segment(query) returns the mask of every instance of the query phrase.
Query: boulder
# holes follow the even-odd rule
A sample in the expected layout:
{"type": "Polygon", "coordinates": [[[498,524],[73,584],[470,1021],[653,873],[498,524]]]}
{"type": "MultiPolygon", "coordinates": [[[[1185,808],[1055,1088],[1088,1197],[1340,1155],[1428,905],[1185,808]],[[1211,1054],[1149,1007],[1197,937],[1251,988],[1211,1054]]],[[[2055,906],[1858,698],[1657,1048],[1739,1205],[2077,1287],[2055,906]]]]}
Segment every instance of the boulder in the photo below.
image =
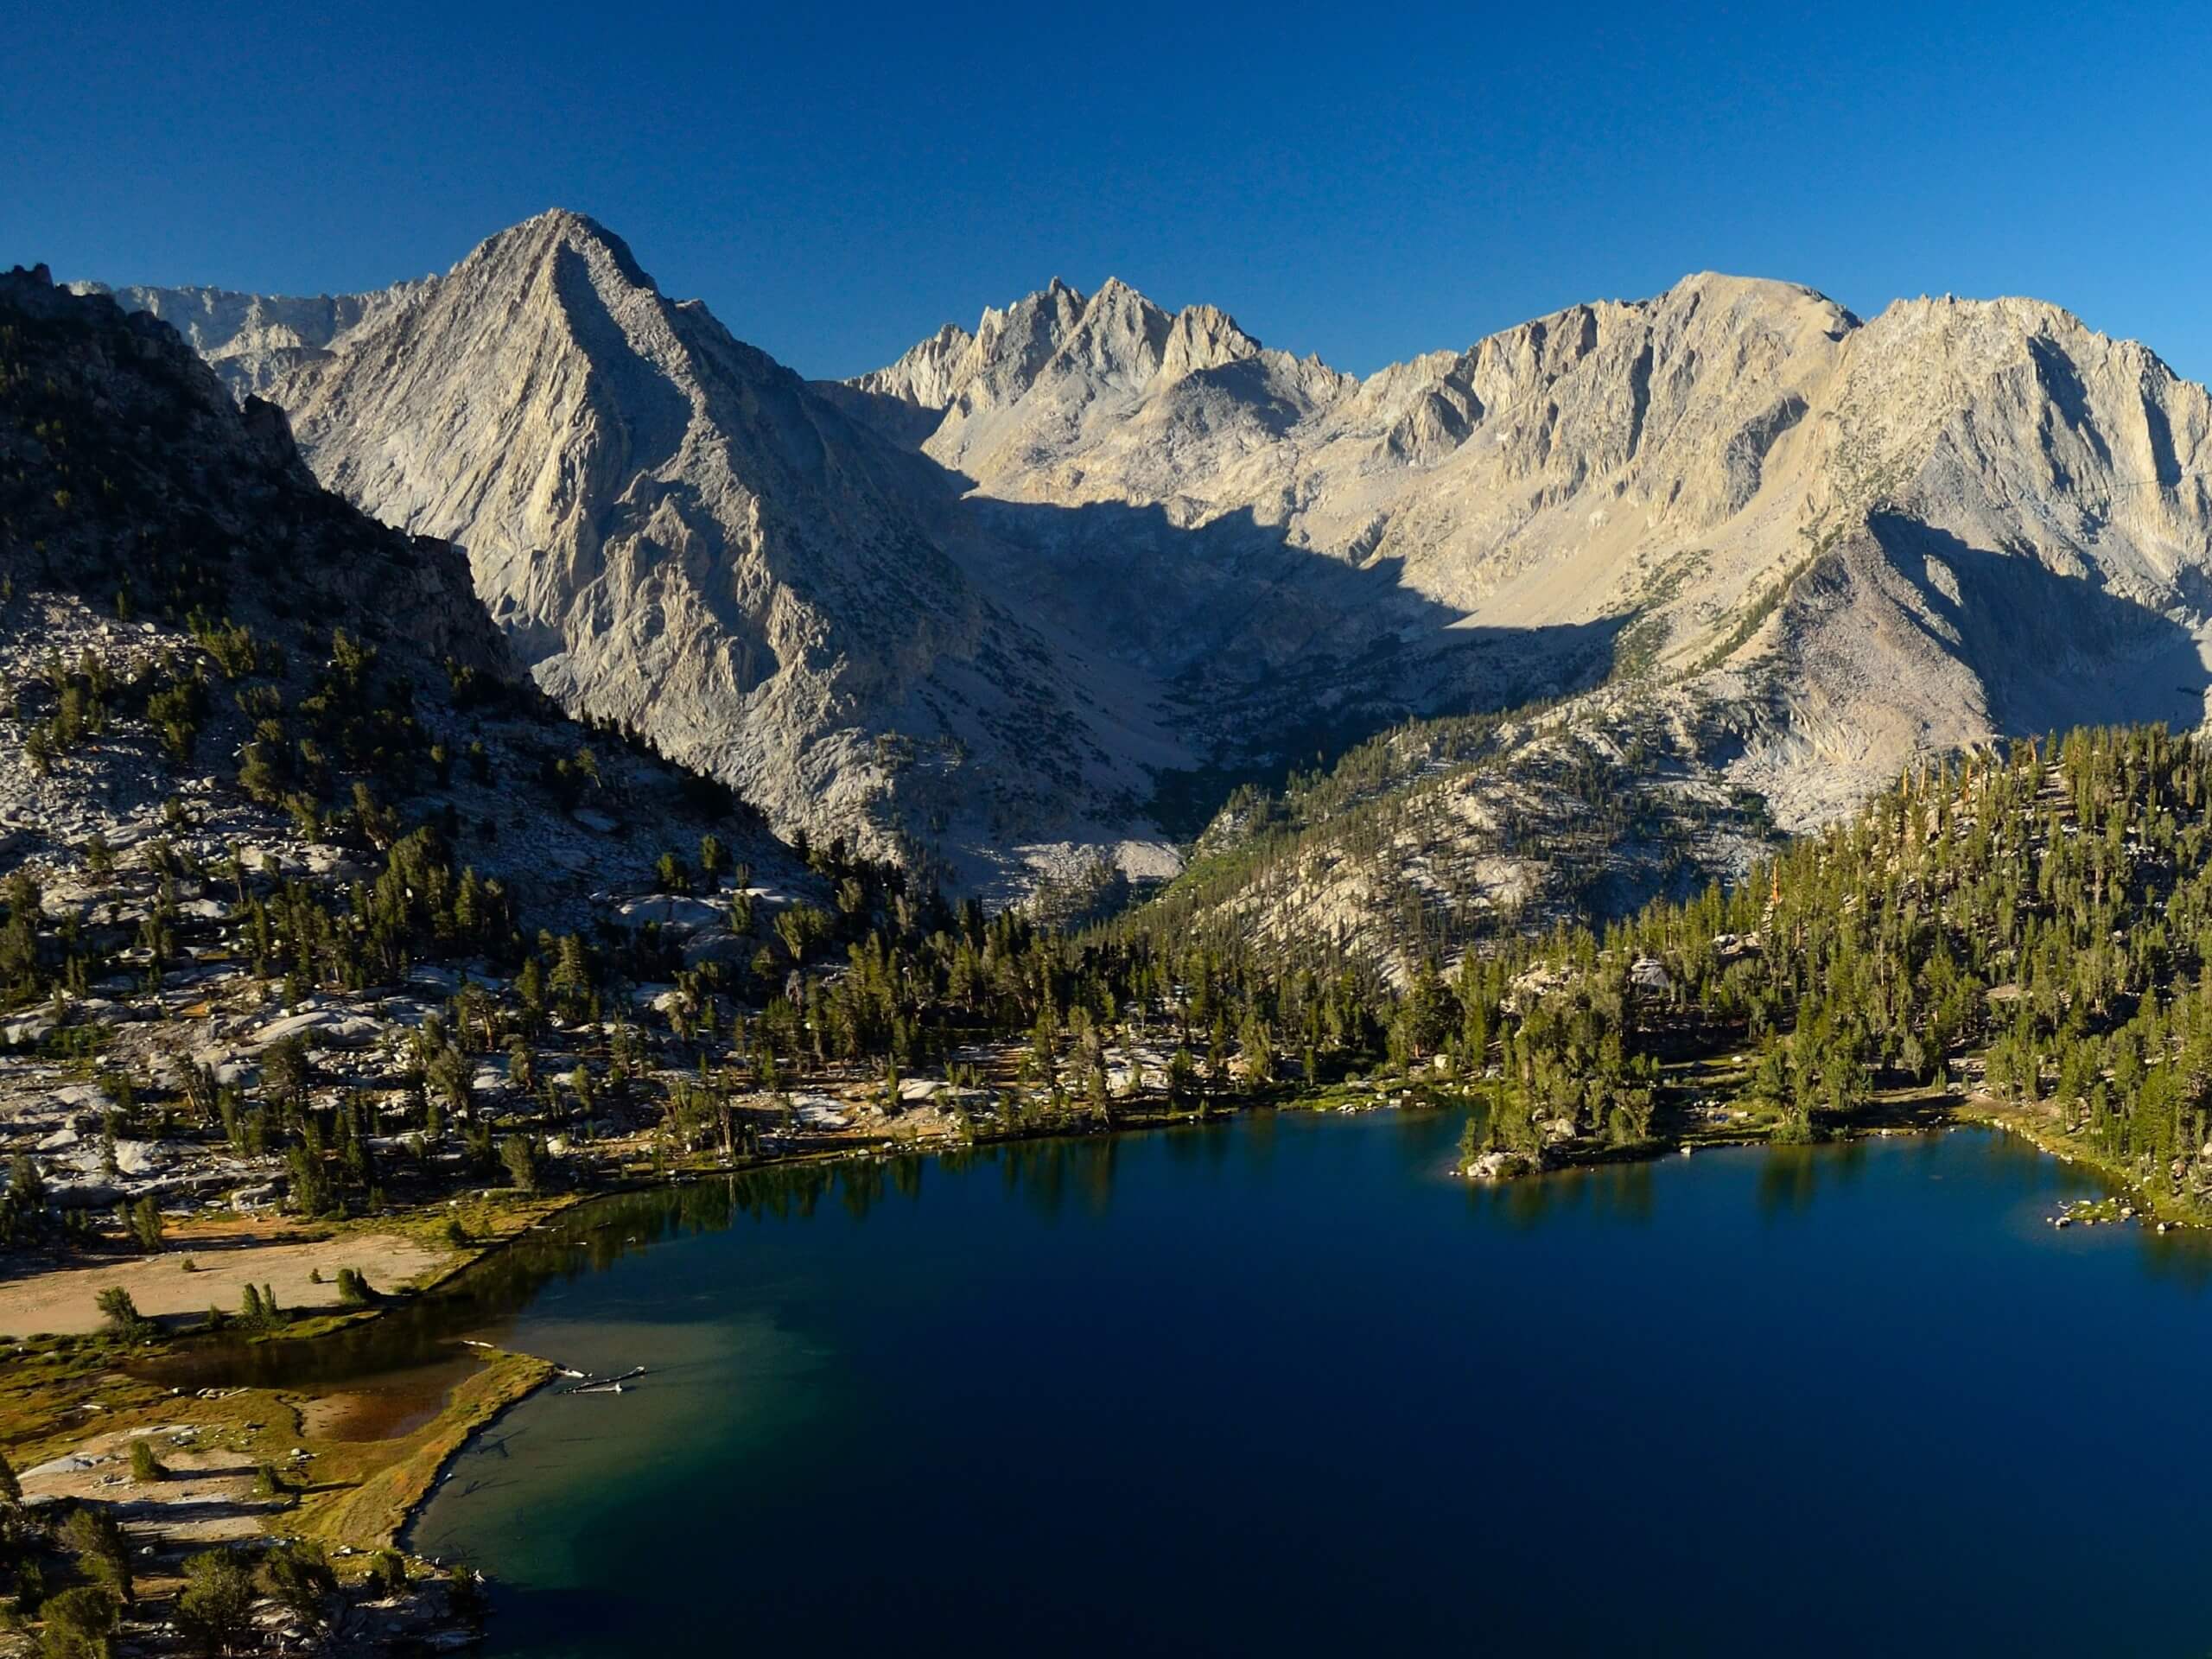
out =
{"type": "Polygon", "coordinates": [[[319,1009],[283,1017],[261,1027],[249,1040],[257,1049],[293,1036],[303,1038],[310,1046],[346,1049],[366,1047],[379,1039],[385,1027],[374,1020],[332,1009],[319,1009]]]}
{"type": "Polygon", "coordinates": [[[343,882],[367,879],[372,874],[368,868],[340,849],[315,843],[306,849],[301,861],[310,875],[327,880],[343,882]]]}
{"type": "Polygon", "coordinates": [[[0,1027],[0,1042],[12,1047],[29,1046],[41,1042],[56,1028],[58,1022],[52,1015],[35,1014],[12,1018],[0,1027]]]}
{"type": "Polygon", "coordinates": [[[1498,1150],[1480,1154],[1465,1166],[1469,1179],[1491,1181],[1512,1179],[1535,1173],[1539,1166],[1537,1161],[1528,1154],[1512,1151],[1498,1150]]]}
{"type": "Polygon", "coordinates": [[[718,925],[700,928],[687,938],[682,951],[687,967],[695,967],[709,961],[728,963],[745,961],[759,946],[748,937],[738,935],[727,927],[718,925]]]}
{"type": "Polygon", "coordinates": [[[1538,1153],[1480,1153],[1474,1162],[1466,1166],[1466,1178],[1471,1181],[1510,1181],[1521,1174],[1536,1174],[1551,1166],[1551,1160],[1538,1153]]]}
{"type": "Polygon", "coordinates": [[[249,1053],[233,1047],[216,1046],[196,1050],[192,1057],[194,1063],[208,1071],[219,1086],[245,1088],[258,1083],[260,1076],[259,1068],[249,1053]]]}
{"type": "Polygon", "coordinates": [[[627,927],[641,928],[650,922],[669,931],[690,931],[726,924],[728,917],[724,910],[704,900],[679,895],[653,895],[622,900],[615,907],[616,914],[627,927]]]}
{"type": "Polygon", "coordinates": [[[64,1085],[54,1090],[52,1096],[62,1108],[74,1112],[105,1113],[114,1109],[114,1101],[105,1091],[92,1084],[79,1084],[64,1085]]]}
{"type": "Polygon", "coordinates": [[[820,1130],[842,1130],[849,1126],[849,1117],[841,1108],[841,1103],[825,1096],[798,1096],[794,1103],[799,1122],[807,1128],[820,1130]]]}

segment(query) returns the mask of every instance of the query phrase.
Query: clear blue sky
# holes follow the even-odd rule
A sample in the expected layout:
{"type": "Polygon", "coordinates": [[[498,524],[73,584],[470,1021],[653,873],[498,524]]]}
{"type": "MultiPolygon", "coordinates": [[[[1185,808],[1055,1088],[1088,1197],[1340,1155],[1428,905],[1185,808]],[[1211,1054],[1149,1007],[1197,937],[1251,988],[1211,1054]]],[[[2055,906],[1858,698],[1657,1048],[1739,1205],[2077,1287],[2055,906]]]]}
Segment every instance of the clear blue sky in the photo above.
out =
{"type": "Polygon", "coordinates": [[[1867,314],[1902,293],[2028,293],[2063,303],[2106,332],[2145,339],[2185,375],[2212,377],[2212,7],[1471,5],[1431,12],[1398,6],[765,6],[711,21],[649,3],[368,5],[327,9],[10,3],[0,31],[0,261],[48,260],[60,275],[306,292],[353,290],[446,267],[495,230],[553,204],[585,210],[621,233],[667,292],[702,297],[734,331],[810,375],[849,374],[888,359],[920,334],[1062,276],[1086,290],[1113,273],[1170,305],[1211,300],[1266,340],[1361,372],[1586,298],[1645,295],[1700,267],[1801,280],[1867,314]]]}

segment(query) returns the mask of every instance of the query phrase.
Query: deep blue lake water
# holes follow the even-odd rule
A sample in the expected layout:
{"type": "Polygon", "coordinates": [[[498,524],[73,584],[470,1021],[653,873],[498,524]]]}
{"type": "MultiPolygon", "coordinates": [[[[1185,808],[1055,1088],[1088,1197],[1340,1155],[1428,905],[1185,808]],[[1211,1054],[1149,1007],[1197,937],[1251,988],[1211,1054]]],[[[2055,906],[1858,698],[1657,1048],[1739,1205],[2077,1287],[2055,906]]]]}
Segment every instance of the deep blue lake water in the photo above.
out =
{"type": "Polygon", "coordinates": [[[2212,1253],[2195,1236],[2045,1224],[2062,1198],[2099,1190],[2069,1167],[1982,1130],[1798,1150],[1725,1151],[1475,1192],[1447,1177],[1457,1116],[1260,1115],[1205,1128],[1014,1147],[806,1186],[699,1187],[588,1212],[544,1248],[521,1309],[481,1326],[505,1342],[595,1370],[651,1370],[622,1396],[537,1395],[461,1460],[416,1529],[417,1548],[476,1561],[500,1581],[490,1651],[507,1655],[1379,1653],[2182,1655],[2212,1649],[2205,1467],[2212,1408],[2212,1253]]]}

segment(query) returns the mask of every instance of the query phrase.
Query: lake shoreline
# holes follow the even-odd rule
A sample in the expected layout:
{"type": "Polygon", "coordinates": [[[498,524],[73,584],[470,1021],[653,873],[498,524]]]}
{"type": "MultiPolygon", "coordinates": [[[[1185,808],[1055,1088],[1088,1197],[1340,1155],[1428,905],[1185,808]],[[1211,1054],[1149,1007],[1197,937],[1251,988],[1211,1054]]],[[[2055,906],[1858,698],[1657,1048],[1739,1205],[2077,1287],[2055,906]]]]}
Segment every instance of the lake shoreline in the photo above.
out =
{"type": "Polygon", "coordinates": [[[487,1389],[470,1418],[450,1427],[457,1432],[441,1437],[442,1447],[417,1485],[407,1494],[390,1527],[390,1535],[398,1548],[420,1558],[409,1540],[422,1512],[459,1459],[508,1414],[547,1385],[557,1373],[553,1363],[541,1357],[495,1349],[489,1357],[494,1367],[518,1361],[508,1378],[487,1389]]]}
{"type": "MultiPolygon", "coordinates": [[[[225,1427],[251,1415],[283,1425],[267,1433],[269,1457],[283,1457],[296,1444],[319,1459],[342,1454],[349,1466],[349,1491],[304,1510],[286,1507],[257,1518],[257,1536],[296,1531],[349,1552],[348,1561],[406,1541],[450,1466],[502,1417],[556,1376],[551,1361],[502,1349],[484,1353],[488,1363],[450,1389],[428,1421],[391,1440],[338,1440],[308,1432],[312,1407],[347,1396],[347,1382],[300,1386],[242,1383],[212,1374],[218,1354],[244,1349],[327,1344],[435,1300],[574,1211],[601,1202],[732,1177],[948,1154],[1052,1138],[1088,1139],[1227,1122],[1256,1109],[1300,1109],[1286,1090],[1214,1102],[1199,1110],[1120,1112],[1106,1123],[1073,1116],[983,1137],[807,1147],[726,1164],[702,1160],[653,1173],[603,1170],[594,1185],[540,1196],[504,1195],[490,1207],[473,1207],[471,1239],[422,1274],[364,1306],[306,1309],[283,1328],[249,1337],[173,1330],[123,1343],[105,1333],[60,1333],[17,1344],[18,1356],[29,1357],[5,1404],[8,1420],[38,1427],[12,1446],[26,1463],[68,1455],[83,1444],[94,1421],[107,1430],[145,1418],[225,1427]],[[157,1377],[163,1362],[205,1357],[212,1371],[179,1394],[157,1377]]],[[[331,1237],[440,1228],[453,1212],[449,1203],[435,1201],[385,1215],[338,1223],[331,1237]]],[[[163,1258],[188,1258],[194,1246],[189,1232],[173,1237],[163,1258]]],[[[1369,1109],[1384,1109],[1382,1096],[1367,1096],[1369,1109]]],[[[1319,1110],[1336,1095],[1311,1096],[1319,1110]]]]}
{"type": "MultiPolygon", "coordinates": [[[[642,1389],[637,1403],[536,1397],[443,1482],[409,1541],[486,1568],[498,1586],[490,1651],[548,1659],[689,1651],[717,1614],[652,1589],[730,1550],[759,1565],[764,1642],[817,1627],[829,1652],[899,1628],[803,1570],[839,1517],[902,1538],[957,1538],[888,1571],[893,1595],[969,1603],[1048,1495],[1097,1497],[1073,1534],[1081,1547],[1187,1499],[1206,1542],[1257,1560],[1373,1486],[1371,1467],[1432,1440],[1439,1407],[1519,1423],[1534,1409],[1572,1410],[1600,1445],[1548,1503],[1555,1526],[1611,1484],[1656,1412],[1766,1389],[1775,1433],[1892,1386],[1813,1471],[1848,1495],[1823,1525],[1872,1565],[1891,1548],[1867,1523],[1933,1529],[1891,1501],[1928,1464],[1961,1473],[1998,1456],[1983,1442],[1914,1427],[1926,1390],[1960,1372],[2015,1375],[2022,1353],[2098,1352],[2118,1307],[2157,1306],[2160,1339],[2197,1329],[2212,1256],[2190,1242],[2048,1227],[2045,1217],[2117,1189],[1992,1130],[1834,1139],[1770,1157],[1740,1152],[1478,1193],[1444,1181],[1461,1115],[1403,1113],[1348,1122],[1290,1111],[1115,1147],[1075,1140],[925,1167],[700,1184],[571,1217],[557,1238],[526,1254],[531,1276],[567,1256],[578,1266],[493,1340],[608,1372],[642,1360],[674,1387],[642,1389]],[[1191,1395],[1261,1399],[1259,1432],[1194,1422],[1191,1395]],[[951,1449],[955,1423],[988,1423],[1023,1453],[1001,1468],[951,1449]],[[1268,1385],[1311,1352],[1317,1306],[1339,1338],[1291,1401],[1268,1385]],[[1314,1395],[1349,1402],[1321,1446],[1307,1452],[1314,1395]],[[1112,1443],[1054,1452],[1071,1412],[1112,1443]],[[1901,1373],[1868,1337],[1891,1335],[1901,1373]]],[[[1455,1489],[1441,1554],[1508,1548],[1558,1451],[1509,1433],[1439,1455],[1455,1489]]],[[[1637,1526],[1713,1497],[1706,1540],[1751,1540],[1792,1507],[1780,1496],[1748,1520],[1732,1508],[1745,1485],[1771,1491],[1771,1462],[1756,1433],[1727,1452],[1678,1442],[1630,1504],[1637,1526]]],[[[1681,1569],[1713,1544],[1670,1537],[1656,1611],[1567,1615],[1578,1651],[1645,1617],[1654,1652],[1690,1652],[1740,1614],[1732,1599],[1681,1569]]],[[[1332,1587],[1270,1628],[1290,1630],[1310,1607],[1394,1618],[1403,1637],[1495,1617],[1432,1579],[1433,1540],[1414,1574],[1332,1587]]],[[[2087,1535],[2098,1530],[2080,1455],[2052,1471],[1999,1472],[2002,1496],[1946,1478],[1944,1499],[1984,1517],[2042,1503],[2087,1535]]],[[[1213,1572],[1171,1560],[1143,1582],[1211,1637],[1249,1617],[1213,1572]]],[[[2015,1395],[2009,1408],[2082,1454],[2105,1431],[2067,1406],[2015,1395]]],[[[1532,1543],[1521,1567],[1564,1587],[1575,1571],[1532,1543]]],[[[1820,1580],[1809,1561],[1764,1604],[1764,1618],[1820,1580]]],[[[1431,1464],[1405,1479],[1408,1493],[1440,1481],[1431,1464]]],[[[1110,1637],[1141,1643],[1144,1609],[1110,1637]]],[[[1071,1579],[1052,1605],[1081,1603],[1071,1579]]]]}
{"type": "Polygon", "coordinates": [[[2139,1208],[2139,1219],[2147,1217],[2161,1229],[2202,1229],[2212,1224],[2202,1212],[2189,1208],[2169,1194],[2154,1191],[2148,1181],[2043,1121],[2030,1109],[2005,1105],[1986,1096],[1962,1099],[1957,1110],[1961,1121],[1987,1126],[2025,1139],[2043,1154],[2068,1165],[2086,1168],[2133,1196],[2139,1208]]]}
{"type": "MultiPolygon", "coordinates": [[[[1230,1122],[1264,1109],[1320,1114],[1395,1110],[1422,1114],[1471,1103],[1457,1086],[1440,1084],[1296,1094],[1287,1091],[1215,1103],[1205,1110],[1124,1115],[1104,1125],[1091,1120],[1034,1125],[1010,1134],[906,1144],[823,1147],[727,1164],[700,1162],[647,1174],[626,1173],[591,1189],[546,1195],[512,1212],[517,1224],[482,1236],[416,1284],[369,1307],[315,1318],[257,1341],[315,1344],[449,1294],[454,1285],[571,1213],[595,1203],[733,1177],[954,1154],[1045,1140],[1101,1140],[1124,1134],[1230,1122]]],[[[287,1510],[268,1516],[264,1534],[285,1526],[353,1553],[394,1547],[429,1567],[412,1546],[425,1510],[458,1461],[514,1408],[537,1394],[556,1374],[550,1360],[502,1348],[483,1352],[488,1363],[451,1389],[429,1422],[396,1442],[356,1442],[362,1466],[352,1490],[309,1514],[287,1510]]],[[[1898,1100],[1822,1135],[1826,1142],[1936,1132],[1948,1125],[1983,1125],[2020,1134],[2048,1156],[2088,1167],[2134,1192],[2142,1185],[2018,1109],[1946,1092],[1898,1100]]],[[[1569,1151],[1538,1174],[1659,1160],[1731,1146],[1775,1148],[1788,1143],[1734,1126],[1687,1128],[1679,1135],[1631,1146],[1595,1145],[1569,1151]]],[[[295,1422],[306,1403],[345,1395],[340,1383],[307,1390],[271,1389],[295,1422]]],[[[440,1220],[442,1207],[433,1204],[384,1221],[420,1225],[440,1220]]]]}
{"type": "Polygon", "coordinates": [[[1599,1144],[1546,1148],[1541,1160],[1503,1174],[1478,1175],[1464,1158],[1454,1164],[1453,1176],[1476,1185],[1504,1186],[1548,1175],[1628,1164],[1653,1163],[1702,1151],[1736,1147],[1777,1150],[1793,1146],[1833,1144],[1906,1135],[1936,1134],[1954,1127],[1981,1127],[2021,1136],[2045,1155],[2070,1166],[2087,1169],[2133,1198],[2138,1219],[2148,1219],[2162,1229],[2205,1229],[2212,1220],[2169,1195],[2152,1191],[2148,1180],[2062,1132],[2032,1108],[2006,1105],[1986,1096],[1968,1095],[1955,1090],[1923,1091],[1876,1103],[1877,1110],[1858,1114],[1847,1122],[1822,1125],[1822,1133],[1813,1141],[1786,1141],[1770,1132],[1688,1128],[1674,1136],[1625,1145],[1599,1144]]]}
{"type": "Polygon", "coordinates": [[[1617,1144],[1592,1139],[1548,1145],[1536,1153],[1482,1154],[1473,1161],[1463,1155],[1454,1165],[1454,1175],[1472,1184],[1499,1185],[1580,1169],[1654,1162],[1725,1147],[1756,1147],[1771,1149],[1936,1132],[1960,1120],[1964,1101],[1952,1094],[1922,1091],[1878,1102],[1845,1121],[1818,1124],[1820,1133],[1808,1141],[1778,1139],[1777,1125],[1757,1128],[1732,1123],[1721,1127],[1685,1124],[1671,1134],[1617,1144]],[[1503,1158],[1497,1173],[1478,1173],[1477,1161],[1491,1156],[1503,1158]]]}
{"type": "MultiPolygon", "coordinates": [[[[1955,1127],[1986,1127],[2020,1135],[2049,1157],[2091,1170],[2139,1197],[2158,1218],[2170,1225],[2200,1227],[2206,1224],[2157,1201],[2138,1179],[2016,1109],[1948,1090],[1925,1091],[1889,1101],[1842,1125],[1830,1126],[1816,1143],[1793,1143],[1736,1128],[1688,1129],[1677,1137],[1626,1147],[1592,1147],[1532,1174],[1556,1174],[1623,1164],[1655,1162],[1700,1151],[1739,1147],[1780,1150],[1796,1144],[1829,1144],[1942,1132],[1955,1127]]],[[[1319,1113],[1440,1110],[1468,1104],[1465,1096],[1395,1106],[1381,1091],[1356,1105],[1332,1092],[1218,1103],[1205,1111],[1126,1116],[1108,1124],[1058,1124],[973,1141],[938,1142],[892,1151],[882,1148],[819,1149],[727,1166],[692,1166],[591,1192],[565,1195],[526,1227],[492,1243],[470,1259],[455,1263],[418,1293],[429,1296],[472,1267],[514,1244],[545,1222],[592,1202],[733,1175],[907,1156],[937,1158],[989,1147],[1061,1138],[1084,1140],[1234,1121],[1262,1109],[1319,1113]]],[[[443,1473],[499,1418],[551,1380],[550,1371],[460,1440],[437,1473],[443,1473]]],[[[397,1523],[400,1536],[410,1535],[437,1486],[435,1479],[419,1493],[397,1523]]]]}

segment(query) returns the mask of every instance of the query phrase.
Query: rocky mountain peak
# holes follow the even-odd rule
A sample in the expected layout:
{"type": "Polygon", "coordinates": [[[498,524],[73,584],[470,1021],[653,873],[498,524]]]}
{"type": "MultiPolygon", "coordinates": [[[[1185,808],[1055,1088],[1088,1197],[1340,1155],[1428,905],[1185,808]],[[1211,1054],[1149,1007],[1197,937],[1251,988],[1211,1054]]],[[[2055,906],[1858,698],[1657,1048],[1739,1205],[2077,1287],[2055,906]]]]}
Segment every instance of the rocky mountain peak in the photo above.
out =
{"type": "Polygon", "coordinates": [[[950,402],[955,391],[955,376],[974,339],[965,329],[948,321],[934,334],[912,346],[889,366],[855,378],[850,384],[861,391],[930,410],[941,410],[950,402]]]}
{"type": "Polygon", "coordinates": [[[741,785],[782,824],[966,850],[1149,841],[1157,773],[1302,764],[1400,720],[1555,701],[1612,732],[1633,714],[1666,727],[1669,753],[1711,786],[1754,789],[1792,826],[1842,811],[1916,754],[2085,718],[2201,719],[2212,563],[2212,419],[2202,389],[2176,380],[2151,353],[2032,301],[1905,301],[1866,321],[1807,286],[1702,270],[1648,298],[1576,304],[1359,378],[1264,346],[1212,305],[1168,311],[1117,278],[1086,296],[1058,279],[963,328],[948,323],[872,375],[813,388],[728,335],[702,306],[664,299],[620,241],[584,216],[556,212],[493,238],[454,270],[340,333],[276,387],[320,476],[388,518],[466,545],[479,589],[547,687],[573,708],[648,727],[676,753],[741,785]]]}
{"type": "Polygon", "coordinates": [[[1162,374],[1173,379],[1256,356],[1262,349],[1261,343],[1243,331],[1229,314],[1208,304],[1193,304],[1178,312],[1173,321],[1160,364],[1162,374]]]}
{"type": "Polygon", "coordinates": [[[600,282],[620,288],[658,291],[658,286],[640,265],[625,241],[588,215],[566,208],[552,208],[480,243],[454,270],[454,277],[477,276],[504,268],[525,270],[540,267],[566,251],[582,257],[600,282]]]}
{"type": "Polygon", "coordinates": [[[986,308],[973,335],[950,322],[889,365],[845,383],[858,390],[937,410],[959,406],[963,415],[976,415],[1020,399],[1048,375],[1070,375],[1111,391],[1141,391],[1159,375],[1172,379],[1255,355],[1262,349],[1224,311],[1201,303],[1172,315],[1122,279],[1110,276],[1088,297],[1055,276],[1047,285],[1003,309],[986,308]]]}
{"type": "MultiPolygon", "coordinates": [[[[1141,776],[1103,742],[1067,742],[1089,725],[1058,657],[972,584],[937,525],[948,491],[936,469],[886,441],[767,356],[733,339],[703,307],[664,297],[621,240],[583,215],[556,210],[490,238],[409,302],[384,311],[275,388],[320,478],[385,520],[465,547],[478,592],[542,686],[568,708],[641,730],[670,756],[735,785],[782,830],[848,839],[876,855],[1006,855],[977,822],[1041,839],[1085,821],[1096,798],[1126,802],[1141,776]]],[[[1081,315],[1065,293],[1007,317],[1045,348],[1081,315]]],[[[952,330],[913,355],[909,385],[975,345],[952,330]]]]}
{"type": "Polygon", "coordinates": [[[1056,356],[1067,361],[1049,365],[1088,377],[1117,391],[1140,389],[1159,369],[1170,325],[1166,314],[1120,279],[1109,277],[1084,307],[1073,333],[1063,342],[1056,356]]]}
{"type": "Polygon", "coordinates": [[[969,349],[952,373],[952,391],[947,404],[959,403],[970,410],[994,406],[1020,396],[1078,326],[1087,305],[1084,296],[1055,277],[1046,288],[1026,296],[1002,311],[987,308],[982,313],[969,349]]]}
{"type": "MultiPolygon", "coordinates": [[[[186,873],[234,858],[269,876],[366,880],[404,826],[426,826],[427,855],[491,879],[478,893],[524,898],[542,926],[620,923],[597,899],[664,849],[711,831],[759,873],[796,872],[750,814],[731,812],[728,798],[599,730],[569,721],[527,689],[453,546],[378,524],[315,482],[276,405],[249,396],[241,406],[168,323],[20,270],[0,276],[0,689],[14,736],[0,751],[0,844],[19,865],[65,869],[92,844],[179,849],[186,873]]],[[[692,945],[734,959],[753,953],[720,925],[690,933],[692,945]]],[[[486,924],[505,909],[505,896],[474,912],[486,924]]],[[[467,947],[498,946],[489,931],[467,947]]]]}

